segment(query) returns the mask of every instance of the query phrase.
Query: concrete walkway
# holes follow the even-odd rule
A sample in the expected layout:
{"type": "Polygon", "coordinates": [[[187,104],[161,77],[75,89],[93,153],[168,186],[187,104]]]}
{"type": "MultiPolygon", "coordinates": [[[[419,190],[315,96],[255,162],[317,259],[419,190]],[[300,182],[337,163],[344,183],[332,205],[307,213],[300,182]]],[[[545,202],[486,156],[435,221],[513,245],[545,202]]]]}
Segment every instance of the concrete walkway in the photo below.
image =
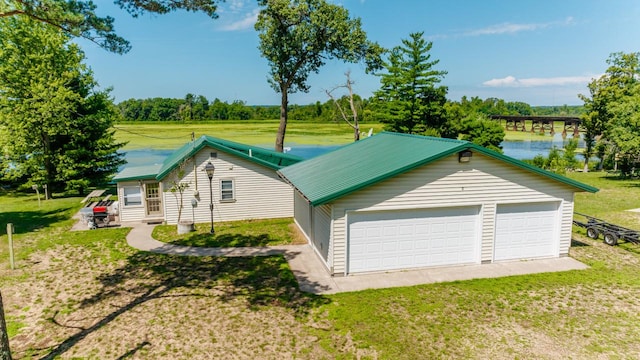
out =
{"type": "Polygon", "coordinates": [[[209,248],[182,246],[164,243],[156,240],[151,237],[154,226],[140,223],[123,223],[122,226],[132,228],[127,237],[128,244],[136,249],[164,254],[192,256],[216,256],[239,257],[264,256],[283,254],[287,260],[292,271],[297,280],[302,291],[318,294],[330,294],[380,288],[386,288],[482,278],[491,278],[517,275],[587,269],[588,266],[570,257],[522,261],[506,262],[478,265],[427,268],[414,270],[388,272],[338,277],[332,277],[309,245],[293,245],[266,247],[223,248],[209,248]]]}

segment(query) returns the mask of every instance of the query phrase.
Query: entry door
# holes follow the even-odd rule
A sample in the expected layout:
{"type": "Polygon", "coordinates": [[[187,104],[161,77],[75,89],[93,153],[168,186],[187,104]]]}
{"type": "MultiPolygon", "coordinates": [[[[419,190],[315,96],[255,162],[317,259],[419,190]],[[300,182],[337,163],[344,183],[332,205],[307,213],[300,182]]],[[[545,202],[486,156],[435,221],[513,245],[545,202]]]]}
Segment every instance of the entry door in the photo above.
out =
{"type": "Polygon", "coordinates": [[[145,183],[146,201],[146,212],[148,216],[158,215],[162,215],[162,207],[161,196],[160,192],[159,183],[145,183]]]}

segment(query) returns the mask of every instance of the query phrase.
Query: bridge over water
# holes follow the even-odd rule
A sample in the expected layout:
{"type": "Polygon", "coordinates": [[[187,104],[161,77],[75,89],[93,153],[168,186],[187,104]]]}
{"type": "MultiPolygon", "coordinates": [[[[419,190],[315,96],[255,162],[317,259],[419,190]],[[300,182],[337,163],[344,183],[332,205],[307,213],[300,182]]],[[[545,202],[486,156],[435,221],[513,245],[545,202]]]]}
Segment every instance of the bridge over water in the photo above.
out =
{"type": "Polygon", "coordinates": [[[526,126],[526,121],[530,121],[531,125],[530,132],[538,132],[542,134],[546,133],[548,130],[551,135],[555,134],[555,130],[554,123],[558,122],[563,124],[563,138],[568,132],[572,132],[574,136],[578,136],[581,129],[582,120],[578,117],[554,116],[522,116],[500,115],[491,115],[490,118],[500,122],[505,121],[505,129],[511,131],[527,131],[526,126]]]}

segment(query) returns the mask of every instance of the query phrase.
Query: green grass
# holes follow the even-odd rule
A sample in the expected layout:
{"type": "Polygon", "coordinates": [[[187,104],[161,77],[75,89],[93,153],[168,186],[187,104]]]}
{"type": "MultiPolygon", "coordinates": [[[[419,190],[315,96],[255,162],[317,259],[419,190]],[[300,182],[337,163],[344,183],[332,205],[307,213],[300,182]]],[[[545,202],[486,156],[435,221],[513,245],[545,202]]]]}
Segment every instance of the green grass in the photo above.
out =
{"type": "MultiPolygon", "coordinates": [[[[215,122],[184,124],[174,123],[151,123],[145,122],[116,124],[116,140],[128,143],[123,149],[130,150],[147,148],[160,149],[175,149],[190,141],[192,132],[198,137],[205,135],[209,135],[246,144],[263,146],[269,148],[273,147],[278,126],[278,120],[250,121],[243,121],[232,120],[215,122]]],[[[295,144],[308,145],[340,145],[349,143],[353,141],[353,131],[349,126],[343,123],[319,123],[290,121],[288,125],[285,140],[287,145],[295,144]]],[[[514,141],[552,141],[552,136],[547,133],[542,135],[538,133],[505,130],[505,140],[514,141]]],[[[375,134],[384,130],[384,124],[375,123],[360,124],[363,132],[368,132],[371,127],[375,134]]],[[[556,132],[561,133],[562,126],[556,126],[556,132]]]]}
{"type": "Polygon", "coordinates": [[[15,258],[22,261],[35,251],[42,251],[55,245],[55,239],[63,234],[73,223],[71,216],[81,208],[80,202],[81,198],[73,197],[41,201],[41,207],[39,207],[36,195],[29,195],[17,192],[5,193],[0,194],[0,259],[3,263],[9,259],[7,228],[8,222],[14,225],[14,233],[13,238],[15,258]]]}
{"type": "Polygon", "coordinates": [[[591,185],[600,189],[600,191],[594,194],[586,193],[577,193],[575,196],[575,204],[574,208],[575,212],[586,214],[595,217],[612,222],[616,224],[640,230],[640,213],[631,212],[626,210],[636,209],[640,208],[640,196],[637,196],[640,190],[640,182],[636,179],[624,179],[613,176],[609,176],[604,172],[591,172],[587,173],[575,172],[569,172],[565,176],[591,185]]]}
{"type": "MultiPolygon", "coordinates": [[[[256,121],[225,121],[187,124],[165,123],[130,123],[116,125],[116,140],[129,143],[123,148],[127,150],[147,148],[160,149],[175,149],[191,140],[191,132],[195,133],[196,138],[205,135],[209,135],[224,139],[252,145],[259,145],[272,149],[279,122],[274,120],[256,121]]],[[[312,145],[336,145],[345,144],[353,141],[353,130],[343,122],[335,123],[314,123],[290,121],[287,128],[285,141],[287,145],[293,144],[312,145]]],[[[383,124],[361,124],[362,131],[367,133],[371,127],[376,132],[382,131],[383,124]]]]}
{"type": "MultiPolygon", "coordinates": [[[[466,358],[581,358],[636,358],[640,351],[640,276],[640,252],[635,244],[611,247],[585,237],[577,228],[570,255],[590,266],[587,270],[465,281],[317,296],[300,293],[284,256],[244,258],[183,257],[137,251],[125,245],[127,229],[103,229],[73,233],[67,231],[78,199],[55,199],[38,209],[35,198],[14,193],[0,195],[0,220],[14,219],[19,230],[17,246],[22,255],[18,270],[10,272],[4,252],[0,260],[0,278],[15,358],[116,358],[137,351],[135,358],[174,358],[181,353],[197,358],[216,352],[239,358],[249,355],[274,359],[281,353],[295,350],[291,358],[382,359],[466,358]],[[240,348],[232,339],[242,339],[240,348]],[[169,350],[163,344],[174,344],[169,350]]],[[[568,173],[569,177],[600,188],[599,194],[576,193],[575,210],[640,229],[640,214],[625,211],[640,206],[640,181],[608,178],[601,173],[568,173]]],[[[263,245],[293,238],[287,233],[291,219],[216,223],[216,237],[207,236],[208,224],[199,224],[199,233],[177,239],[174,226],[159,227],[154,236],[179,243],[207,246],[263,245]],[[257,240],[267,233],[270,241],[257,240]]]]}
{"type": "Polygon", "coordinates": [[[173,244],[180,245],[204,247],[236,247],[259,246],[285,245],[294,243],[296,238],[296,234],[292,218],[284,218],[282,219],[252,220],[242,221],[221,222],[215,223],[215,235],[210,235],[210,224],[204,223],[200,224],[196,224],[196,231],[191,233],[178,235],[175,225],[164,225],[156,226],[152,235],[157,240],[173,244]]]}

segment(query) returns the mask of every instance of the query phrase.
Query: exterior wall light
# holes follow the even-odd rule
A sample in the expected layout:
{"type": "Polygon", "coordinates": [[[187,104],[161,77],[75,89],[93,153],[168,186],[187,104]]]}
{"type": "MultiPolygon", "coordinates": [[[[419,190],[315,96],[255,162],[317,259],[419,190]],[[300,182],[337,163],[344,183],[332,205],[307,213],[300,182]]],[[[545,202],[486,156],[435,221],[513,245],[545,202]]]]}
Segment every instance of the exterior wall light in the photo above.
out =
{"type": "Polygon", "coordinates": [[[458,153],[458,159],[460,163],[467,163],[471,161],[472,155],[473,154],[471,150],[463,150],[458,153]]]}

